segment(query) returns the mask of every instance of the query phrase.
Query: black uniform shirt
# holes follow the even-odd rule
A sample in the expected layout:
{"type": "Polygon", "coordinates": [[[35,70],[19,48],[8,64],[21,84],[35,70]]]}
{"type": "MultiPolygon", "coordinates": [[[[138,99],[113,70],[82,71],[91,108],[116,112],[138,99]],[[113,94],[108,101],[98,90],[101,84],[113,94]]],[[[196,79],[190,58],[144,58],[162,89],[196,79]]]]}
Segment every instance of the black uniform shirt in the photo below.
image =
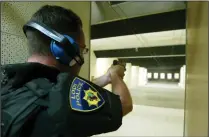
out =
{"type": "Polygon", "coordinates": [[[16,79],[17,86],[37,78],[44,78],[48,80],[48,82],[52,83],[52,88],[50,89],[50,93],[46,100],[48,101],[49,107],[46,109],[41,111],[38,115],[34,122],[30,121],[33,126],[31,134],[31,137],[81,137],[94,135],[113,131],[117,130],[121,126],[122,122],[122,108],[120,100],[118,96],[80,77],[67,74],[68,73],[60,73],[57,69],[53,68],[37,63],[25,63],[21,64],[10,65],[7,68],[7,73],[11,73],[16,76],[11,78],[16,79]]]}

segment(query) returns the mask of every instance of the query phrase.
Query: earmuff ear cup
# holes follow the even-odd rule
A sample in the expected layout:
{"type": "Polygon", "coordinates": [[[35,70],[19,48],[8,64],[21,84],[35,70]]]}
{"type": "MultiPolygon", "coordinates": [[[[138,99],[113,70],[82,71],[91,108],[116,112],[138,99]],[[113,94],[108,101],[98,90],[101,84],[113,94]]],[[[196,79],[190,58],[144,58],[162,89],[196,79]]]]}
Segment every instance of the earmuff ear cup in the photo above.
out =
{"type": "Polygon", "coordinates": [[[50,48],[53,55],[59,62],[66,65],[71,65],[69,66],[75,65],[76,62],[72,59],[75,57],[76,53],[79,53],[79,45],[77,45],[73,39],[74,38],[69,37],[71,36],[65,35],[64,35],[69,41],[72,44],[70,45],[69,46],[69,50],[72,50],[74,53],[73,57],[67,55],[62,47],[57,44],[59,43],[57,43],[53,40],[51,41],[50,48]]]}

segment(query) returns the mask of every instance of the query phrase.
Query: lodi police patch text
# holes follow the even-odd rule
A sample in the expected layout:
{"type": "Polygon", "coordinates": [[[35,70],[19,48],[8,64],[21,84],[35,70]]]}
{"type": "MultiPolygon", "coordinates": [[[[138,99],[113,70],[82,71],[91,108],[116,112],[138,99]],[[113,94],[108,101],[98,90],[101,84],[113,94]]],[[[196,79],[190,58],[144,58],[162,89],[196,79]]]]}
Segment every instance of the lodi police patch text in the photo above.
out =
{"type": "Polygon", "coordinates": [[[88,112],[93,111],[98,109],[102,106],[104,105],[105,101],[97,90],[88,83],[85,81],[77,77],[75,77],[71,85],[69,96],[70,105],[73,110],[83,112],[88,112]]]}

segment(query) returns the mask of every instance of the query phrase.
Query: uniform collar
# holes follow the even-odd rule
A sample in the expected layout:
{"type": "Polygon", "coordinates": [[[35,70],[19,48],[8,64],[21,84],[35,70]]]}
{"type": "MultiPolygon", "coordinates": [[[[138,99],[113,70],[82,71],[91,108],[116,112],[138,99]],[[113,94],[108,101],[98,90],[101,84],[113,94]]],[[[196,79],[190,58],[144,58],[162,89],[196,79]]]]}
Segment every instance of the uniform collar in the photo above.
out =
{"type": "Polygon", "coordinates": [[[11,64],[3,66],[1,72],[2,70],[3,78],[6,77],[7,81],[5,82],[10,81],[12,80],[12,86],[14,87],[18,86],[17,87],[21,86],[26,83],[32,80],[32,79],[41,78],[46,78],[50,81],[52,82],[56,82],[57,78],[57,76],[60,72],[58,69],[51,67],[38,63],[20,63],[18,64],[11,64]]]}

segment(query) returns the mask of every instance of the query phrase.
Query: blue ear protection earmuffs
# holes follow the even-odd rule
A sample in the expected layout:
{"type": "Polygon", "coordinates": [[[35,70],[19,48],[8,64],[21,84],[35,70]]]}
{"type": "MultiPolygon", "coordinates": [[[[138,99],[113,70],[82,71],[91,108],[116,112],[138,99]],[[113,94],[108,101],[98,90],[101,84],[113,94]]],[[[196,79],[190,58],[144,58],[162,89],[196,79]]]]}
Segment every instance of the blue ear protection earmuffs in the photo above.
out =
{"type": "Polygon", "coordinates": [[[23,26],[23,30],[26,35],[26,31],[28,28],[32,28],[37,30],[52,39],[50,45],[50,49],[52,53],[52,54],[60,63],[71,66],[75,64],[76,63],[72,64],[72,60],[73,61],[77,62],[80,66],[83,65],[84,61],[82,57],[80,55],[79,45],[77,45],[73,38],[67,35],[63,35],[50,28],[44,24],[39,23],[32,21],[29,22],[23,26]]]}

